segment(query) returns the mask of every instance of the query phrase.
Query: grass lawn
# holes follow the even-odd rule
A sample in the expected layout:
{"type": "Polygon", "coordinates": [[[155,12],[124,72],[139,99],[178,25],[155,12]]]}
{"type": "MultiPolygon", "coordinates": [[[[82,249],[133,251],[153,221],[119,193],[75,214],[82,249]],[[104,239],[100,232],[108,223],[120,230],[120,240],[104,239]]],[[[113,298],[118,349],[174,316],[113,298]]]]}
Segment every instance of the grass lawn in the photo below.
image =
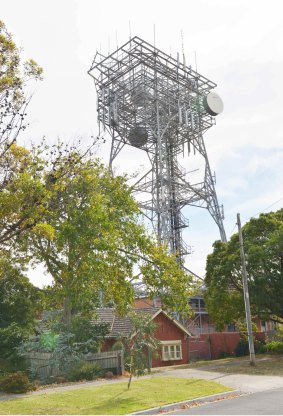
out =
{"type": "Polygon", "coordinates": [[[232,389],[215,382],[196,379],[186,379],[166,377],[155,377],[146,379],[133,381],[129,391],[127,388],[127,383],[123,382],[95,387],[84,388],[55,393],[45,393],[44,394],[6,401],[0,401],[0,414],[38,414],[55,415],[63,414],[67,415],[76,414],[90,414],[97,415],[126,414],[137,411],[166,404],[228,391],[232,389]]]}
{"type": "Polygon", "coordinates": [[[199,368],[203,370],[212,371],[235,374],[268,375],[272,375],[283,376],[283,355],[258,354],[256,357],[256,367],[249,366],[249,357],[230,358],[218,360],[201,362],[197,363],[188,367],[199,368]]]}

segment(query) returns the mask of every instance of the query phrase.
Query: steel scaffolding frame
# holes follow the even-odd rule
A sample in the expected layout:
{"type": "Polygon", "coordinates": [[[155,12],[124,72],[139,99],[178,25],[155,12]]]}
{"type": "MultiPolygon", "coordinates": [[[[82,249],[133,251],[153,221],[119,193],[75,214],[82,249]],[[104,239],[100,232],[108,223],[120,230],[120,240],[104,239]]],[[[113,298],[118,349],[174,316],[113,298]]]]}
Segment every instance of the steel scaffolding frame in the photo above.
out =
{"type": "Polygon", "coordinates": [[[171,252],[176,254],[177,258],[183,262],[184,256],[190,252],[190,248],[182,238],[182,230],[189,225],[181,210],[188,205],[207,209],[218,226],[222,241],[227,241],[223,223],[223,212],[217,201],[214,178],[211,171],[202,134],[215,124],[215,120],[206,110],[203,99],[217,85],[185,64],[185,59],[181,62],[178,54],[176,60],[138,37],[134,37],[108,56],[104,56],[98,51],[95,56],[89,72],[94,79],[97,92],[97,108],[99,128],[108,131],[112,139],[109,164],[111,169],[113,162],[125,145],[130,145],[146,151],[151,167],[133,186],[134,192],[140,195],[140,206],[148,219],[152,222],[160,242],[167,244],[171,252]],[[190,154],[199,154],[204,162],[203,180],[194,184],[185,170],[178,161],[178,157],[186,152],[190,154]]]}

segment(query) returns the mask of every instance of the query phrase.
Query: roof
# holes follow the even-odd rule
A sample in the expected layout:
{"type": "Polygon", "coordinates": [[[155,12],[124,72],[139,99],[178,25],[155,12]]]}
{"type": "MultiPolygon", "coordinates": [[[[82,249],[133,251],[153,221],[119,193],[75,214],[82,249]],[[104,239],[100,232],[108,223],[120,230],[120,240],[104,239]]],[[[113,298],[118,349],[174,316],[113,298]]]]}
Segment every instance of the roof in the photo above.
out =
{"type": "MultiPolygon", "coordinates": [[[[107,337],[110,338],[115,338],[120,335],[123,336],[128,336],[133,330],[133,326],[130,317],[127,316],[122,318],[115,315],[115,310],[112,308],[99,308],[95,311],[97,312],[97,317],[91,321],[97,323],[107,323],[110,327],[110,331],[107,337]]],[[[162,312],[166,316],[185,333],[190,336],[192,334],[180,323],[174,319],[164,311],[162,309],[153,307],[151,308],[138,308],[133,310],[137,313],[145,313],[151,315],[151,319],[153,319],[162,312]]]]}

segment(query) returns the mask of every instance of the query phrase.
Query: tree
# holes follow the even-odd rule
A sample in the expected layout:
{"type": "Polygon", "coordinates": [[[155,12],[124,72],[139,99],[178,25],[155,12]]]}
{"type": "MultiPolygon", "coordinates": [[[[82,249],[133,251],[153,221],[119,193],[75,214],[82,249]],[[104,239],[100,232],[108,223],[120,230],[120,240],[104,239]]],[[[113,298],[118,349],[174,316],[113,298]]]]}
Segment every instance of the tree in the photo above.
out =
{"type": "Polygon", "coordinates": [[[70,175],[86,154],[91,155],[91,147],[85,152],[79,153],[75,152],[73,147],[68,145],[64,145],[59,141],[55,144],[49,147],[44,141],[28,150],[13,143],[5,153],[0,160],[0,247],[11,247],[13,244],[15,252],[15,243],[21,234],[25,234],[30,232],[40,234],[48,235],[53,230],[48,224],[41,221],[42,220],[49,205],[49,201],[53,194],[53,190],[57,191],[57,182],[66,176],[70,175]],[[63,159],[65,163],[61,163],[63,159]]]}
{"type": "Polygon", "coordinates": [[[40,301],[40,297],[38,292],[35,287],[31,284],[26,276],[24,276],[19,265],[15,265],[7,253],[1,252],[0,259],[0,357],[7,360],[11,363],[16,364],[21,364],[21,360],[17,352],[17,348],[32,332],[35,326],[35,321],[36,313],[39,307],[40,301]]]}
{"type": "Polygon", "coordinates": [[[35,315],[38,308],[39,298],[38,292],[35,287],[31,284],[26,276],[24,276],[19,266],[14,265],[8,255],[2,252],[0,259],[0,328],[7,328],[13,323],[27,330],[31,330],[34,326],[35,315]]]}
{"type": "Polygon", "coordinates": [[[0,192],[0,246],[7,248],[13,244],[19,235],[33,228],[37,222],[39,222],[46,205],[46,199],[48,199],[48,193],[43,180],[44,161],[40,157],[37,151],[30,151],[13,143],[0,160],[1,187],[0,192]]]}
{"type": "MultiPolygon", "coordinates": [[[[252,314],[263,319],[269,319],[279,322],[283,322],[283,306],[282,302],[283,292],[283,209],[278,211],[260,215],[258,219],[252,218],[243,228],[243,232],[251,307],[252,314]]],[[[241,269],[240,264],[240,251],[238,234],[234,234],[228,243],[215,242],[213,252],[207,259],[205,284],[206,290],[205,298],[208,311],[216,325],[221,329],[224,325],[244,318],[245,314],[244,309],[241,269]]]]}
{"type": "Polygon", "coordinates": [[[140,221],[140,213],[124,177],[113,177],[99,162],[87,157],[83,158],[79,151],[75,150],[67,155],[58,156],[56,167],[45,171],[44,178],[48,191],[48,200],[42,214],[41,220],[23,240],[24,248],[29,250],[29,254],[34,260],[43,264],[54,279],[53,296],[57,298],[58,304],[63,303],[65,314],[65,323],[70,323],[72,314],[77,312],[86,313],[95,309],[101,302],[114,305],[120,314],[125,314],[134,297],[133,283],[139,280],[141,276],[150,296],[161,296],[165,307],[179,311],[188,310],[187,300],[190,290],[190,279],[177,264],[175,257],[167,254],[166,249],[161,247],[148,235],[140,221]],[[78,162],[70,164],[70,158],[78,162]]]}
{"type": "Polygon", "coordinates": [[[30,100],[25,90],[29,81],[42,79],[42,70],[32,58],[21,65],[20,51],[13,41],[12,36],[7,30],[4,23],[0,20],[0,245],[7,245],[19,234],[32,226],[33,216],[38,214],[36,208],[40,191],[40,176],[35,170],[35,164],[31,153],[25,149],[16,145],[16,141],[21,130],[26,129],[25,119],[27,106],[30,100]]]}
{"type": "Polygon", "coordinates": [[[130,374],[128,384],[128,390],[130,387],[132,376],[139,376],[143,375],[147,372],[150,372],[151,368],[150,357],[155,354],[158,354],[158,351],[160,344],[159,340],[155,338],[154,334],[157,328],[156,322],[154,323],[150,314],[132,311],[128,315],[131,321],[132,329],[129,335],[125,338],[121,337],[113,347],[113,349],[124,349],[125,365],[130,374]]]}
{"type": "Polygon", "coordinates": [[[43,71],[32,58],[21,65],[20,52],[13,40],[11,34],[8,32],[4,23],[0,20],[0,160],[12,144],[15,143],[20,131],[26,128],[24,121],[26,115],[26,111],[30,98],[26,94],[24,90],[27,83],[32,79],[37,80],[41,80],[43,71]]]}

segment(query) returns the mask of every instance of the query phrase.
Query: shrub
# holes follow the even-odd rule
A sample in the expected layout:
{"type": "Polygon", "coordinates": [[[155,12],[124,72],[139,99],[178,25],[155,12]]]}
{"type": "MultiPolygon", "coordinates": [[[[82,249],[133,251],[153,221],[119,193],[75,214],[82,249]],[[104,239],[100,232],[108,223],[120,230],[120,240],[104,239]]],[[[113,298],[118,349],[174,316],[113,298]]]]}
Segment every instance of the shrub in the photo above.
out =
{"type": "Polygon", "coordinates": [[[265,341],[256,339],[255,338],[254,343],[255,353],[260,353],[260,354],[264,352],[266,351],[264,351],[265,345],[265,341]]]}
{"type": "Polygon", "coordinates": [[[241,339],[237,345],[235,349],[235,354],[237,357],[244,356],[249,354],[249,345],[247,340],[241,339]]]}
{"type": "Polygon", "coordinates": [[[221,351],[218,356],[219,359],[224,359],[230,357],[230,354],[228,353],[229,352],[221,351]]]}
{"type": "Polygon", "coordinates": [[[112,379],[114,375],[112,371],[107,371],[105,374],[105,378],[108,379],[112,379]]]}
{"type": "Polygon", "coordinates": [[[56,379],[56,383],[58,384],[62,384],[66,382],[66,378],[63,376],[57,376],[56,379]]]}
{"type": "Polygon", "coordinates": [[[101,373],[101,369],[99,365],[95,363],[83,362],[77,362],[68,368],[66,376],[69,381],[91,380],[93,380],[97,378],[100,374],[101,373]]]}
{"type": "Polygon", "coordinates": [[[19,327],[16,323],[12,323],[11,325],[5,328],[0,328],[0,355],[2,359],[5,359],[12,363],[17,365],[21,365],[23,361],[22,357],[18,353],[18,348],[21,344],[27,337],[25,330],[19,327]]]}
{"type": "Polygon", "coordinates": [[[267,343],[264,347],[265,352],[275,353],[279,354],[283,354],[283,342],[279,341],[270,341],[272,342],[267,343]]]}
{"type": "Polygon", "coordinates": [[[29,380],[27,376],[24,372],[18,372],[9,374],[4,377],[1,381],[0,385],[0,389],[7,393],[25,393],[36,389],[35,385],[29,382],[29,380]]]}

